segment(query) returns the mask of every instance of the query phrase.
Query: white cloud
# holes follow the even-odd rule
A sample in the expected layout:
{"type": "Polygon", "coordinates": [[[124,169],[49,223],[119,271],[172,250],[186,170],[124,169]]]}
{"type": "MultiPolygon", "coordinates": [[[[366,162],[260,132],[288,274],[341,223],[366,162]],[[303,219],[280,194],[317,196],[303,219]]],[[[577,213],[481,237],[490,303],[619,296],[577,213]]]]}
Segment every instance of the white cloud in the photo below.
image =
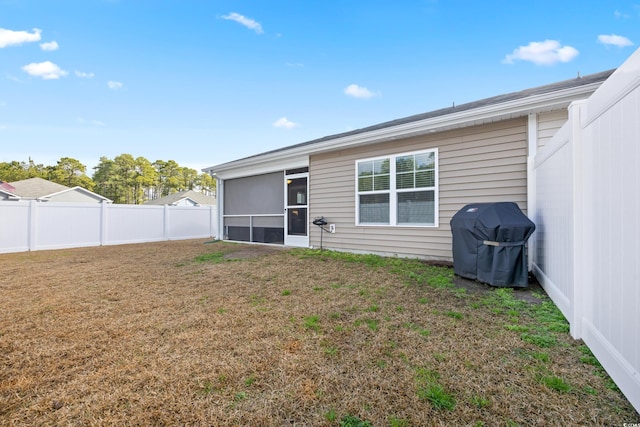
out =
{"type": "Polygon", "coordinates": [[[614,17],[618,18],[619,19],[626,19],[631,18],[631,15],[626,13],[620,12],[619,10],[615,10],[614,13],[614,17]]]}
{"type": "Polygon", "coordinates": [[[107,84],[110,89],[115,90],[121,89],[123,87],[123,83],[122,82],[114,81],[108,81],[107,84]]]}
{"type": "Polygon", "coordinates": [[[9,46],[20,45],[26,42],[35,42],[41,40],[41,30],[34,27],[32,34],[27,31],[16,31],[0,28],[0,49],[9,46]]]}
{"type": "Polygon", "coordinates": [[[273,127],[281,128],[289,130],[299,126],[300,125],[289,120],[285,117],[282,117],[273,123],[273,127]]]}
{"type": "Polygon", "coordinates": [[[81,117],[78,117],[76,120],[77,123],[83,125],[90,125],[98,127],[103,127],[107,125],[103,122],[98,120],[92,119],[94,120],[88,120],[81,117]]]}
{"type": "Polygon", "coordinates": [[[85,78],[89,79],[94,77],[95,75],[94,73],[90,73],[84,72],[77,70],[75,70],[74,73],[76,76],[77,77],[81,78],[85,78]]]}
{"type": "Polygon", "coordinates": [[[6,78],[9,80],[11,80],[19,83],[23,83],[23,81],[19,79],[19,78],[15,76],[10,74],[6,74],[6,78]]]}
{"type": "Polygon", "coordinates": [[[366,99],[376,96],[375,94],[365,87],[362,87],[356,84],[351,84],[344,89],[344,93],[349,96],[357,98],[366,99]]]}
{"type": "Polygon", "coordinates": [[[598,35],[598,41],[603,44],[607,45],[611,45],[619,47],[633,46],[635,44],[631,40],[623,36],[615,35],[615,34],[609,35],[598,35]]]}
{"type": "Polygon", "coordinates": [[[63,70],[57,65],[49,61],[38,63],[32,63],[22,67],[23,70],[30,75],[35,77],[39,77],[46,80],[54,79],[58,79],[67,75],[68,73],[67,71],[63,70]]]}
{"type": "Polygon", "coordinates": [[[264,32],[260,23],[250,18],[249,18],[237,13],[233,12],[227,15],[223,16],[222,15],[222,19],[235,21],[244,26],[254,31],[258,34],[263,34],[264,32]]]}
{"type": "Polygon", "coordinates": [[[512,54],[507,55],[502,63],[512,64],[516,60],[529,61],[539,65],[552,65],[558,62],[569,62],[579,55],[578,50],[570,46],[561,46],[560,42],[555,40],[546,40],[541,42],[532,42],[525,46],[521,46],[514,50],[512,54]]]}
{"type": "Polygon", "coordinates": [[[49,42],[41,43],[40,46],[43,51],[54,51],[59,49],[59,46],[57,42],[56,41],[53,41],[49,42]]]}

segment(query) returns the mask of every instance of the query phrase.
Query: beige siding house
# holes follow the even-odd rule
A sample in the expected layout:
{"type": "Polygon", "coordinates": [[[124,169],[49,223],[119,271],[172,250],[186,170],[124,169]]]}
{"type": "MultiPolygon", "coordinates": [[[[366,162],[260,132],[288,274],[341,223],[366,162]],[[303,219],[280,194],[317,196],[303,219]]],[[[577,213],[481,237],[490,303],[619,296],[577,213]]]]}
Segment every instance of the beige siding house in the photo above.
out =
{"type": "Polygon", "coordinates": [[[322,239],[322,246],[329,249],[444,260],[451,260],[451,233],[449,221],[456,212],[468,203],[514,201],[527,213],[532,170],[531,159],[567,120],[567,108],[571,102],[588,98],[611,74],[613,70],[392,121],[345,133],[326,137],[204,169],[217,179],[219,227],[222,239],[306,247],[319,247],[322,239]],[[326,221],[325,231],[313,224],[313,220],[323,217],[326,221]]]}

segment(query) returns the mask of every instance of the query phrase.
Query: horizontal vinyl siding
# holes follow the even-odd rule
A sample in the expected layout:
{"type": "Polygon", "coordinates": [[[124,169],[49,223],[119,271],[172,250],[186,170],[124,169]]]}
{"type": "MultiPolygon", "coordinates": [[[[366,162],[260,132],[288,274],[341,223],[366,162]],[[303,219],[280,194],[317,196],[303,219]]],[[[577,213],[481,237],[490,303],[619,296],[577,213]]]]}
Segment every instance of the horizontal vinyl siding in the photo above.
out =
{"type": "Polygon", "coordinates": [[[551,139],[562,125],[568,121],[568,109],[557,111],[539,114],[538,119],[538,129],[537,133],[538,141],[538,149],[544,147],[551,139]]]}
{"type": "MultiPolygon", "coordinates": [[[[323,237],[323,247],[332,249],[437,259],[451,259],[451,235],[449,223],[452,216],[466,204],[480,202],[514,201],[526,210],[526,118],[506,121],[436,134],[383,143],[311,156],[310,161],[310,218],[324,216],[330,223],[336,225],[336,234],[325,233],[323,237]],[[362,159],[424,150],[437,147],[439,158],[439,227],[421,227],[355,226],[356,199],[355,184],[355,162],[362,159]]],[[[312,225],[310,237],[311,246],[320,246],[320,229],[312,225]]]]}

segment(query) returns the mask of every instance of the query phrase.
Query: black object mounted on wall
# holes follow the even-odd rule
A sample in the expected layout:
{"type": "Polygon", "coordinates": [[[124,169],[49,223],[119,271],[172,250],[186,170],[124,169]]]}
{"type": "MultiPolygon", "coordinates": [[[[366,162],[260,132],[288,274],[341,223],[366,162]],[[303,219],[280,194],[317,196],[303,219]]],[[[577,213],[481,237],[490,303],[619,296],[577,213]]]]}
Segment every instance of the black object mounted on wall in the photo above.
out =
{"type": "Polygon", "coordinates": [[[323,236],[324,232],[329,232],[329,230],[326,230],[325,227],[328,223],[328,222],[322,215],[321,217],[317,217],[313,220],[313,224],[319,227],[320,227],[321,231],[320,248],[321,252],[323,248],[323,236]]]}

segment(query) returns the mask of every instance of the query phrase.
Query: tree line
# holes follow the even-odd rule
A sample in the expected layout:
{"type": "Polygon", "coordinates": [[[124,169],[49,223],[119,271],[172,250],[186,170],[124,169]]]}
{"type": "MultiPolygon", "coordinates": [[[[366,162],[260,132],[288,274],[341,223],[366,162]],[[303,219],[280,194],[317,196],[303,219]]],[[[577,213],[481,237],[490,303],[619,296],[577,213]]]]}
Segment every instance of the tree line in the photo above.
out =
{"type": "Polygon", "coordinates": [[[134,157],[130,154],[122,154],[112,159],[104,156],[100,158],[98,165],[93,168],[93,173],[91,177],[87,174],[87,167],[78,160],[70,157],[63,157],[54,165],[37,164],[31,158],[26,162],[22,161],[0,162],[0,181],[11,182],[37,177],[71,187],[80,186],[110,199],[115,203],[128,204],[139,204],[185,190],[197,190],[209,195],[215,194],[215,180],[209,175],[187,167],[182,167],[173,160],[158,160],[151,162],[143,157],[134,157]]]}

